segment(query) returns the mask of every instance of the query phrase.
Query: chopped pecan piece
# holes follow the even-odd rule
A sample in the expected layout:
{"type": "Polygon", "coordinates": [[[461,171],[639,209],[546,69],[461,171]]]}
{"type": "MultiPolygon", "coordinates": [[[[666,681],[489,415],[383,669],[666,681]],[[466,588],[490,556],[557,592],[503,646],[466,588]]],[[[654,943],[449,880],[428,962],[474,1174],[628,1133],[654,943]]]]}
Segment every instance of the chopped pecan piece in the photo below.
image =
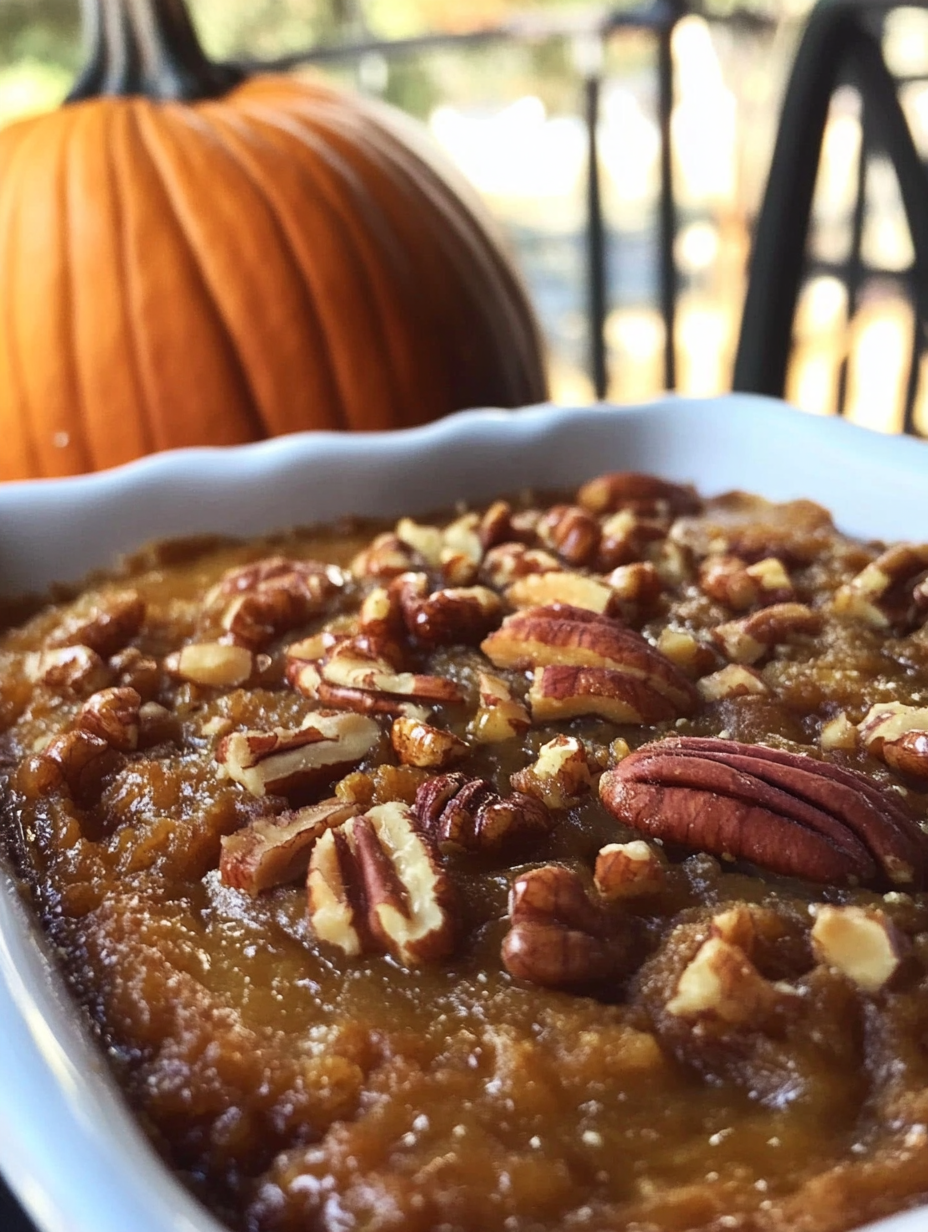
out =
{"type": "Polygon", "coordinates": [[[928,568],[928,545],[897,544],[882,553],[856,576],[836,592],[834,602],[835,612],[852,620],[858,620],[877,629],[887,629],[891,626],[911,624],[919,615],[922,604],[915,590],[928,568]]]}
{"type": "Polygon", "coordinates": [[[415,811],[425,829],[442,845],[466,851],[492,851],[511,844],[529,842],[546,835],[553,828],[554,820],[544,803],[530,796],[517,792],[502,798],[487,780],[470,778],[458,772],[431,778],[421,785],[416,794],[415,811]]]}
{"type": "Polygon", "coordinates": [[[680,738],[655,742],[639,749],[601,777],[600,794],[609,811],[626,824],[667,841],[723,856],[747,859],[769,870],[827,883],[879,883],[923,885],[928,867],[928,839],[893,792],[881,789],[862,774],[803,755],[730,741],[704,738],[680,738]]]}
{"type": "Polygon", "coordinates": [[[613,608],[618,604],[623,611],[628,610],[634,612],[651,610],[663,592],[663,581],[655,565],[648,561],[643,561],[619,565],[608,574],[606,581],[614,593],[613,608]]]}
{"type": "Polygon", "coordinates": [[[396,523],[395,532],[398,539],[415,553],[426,565],[435,566],[439,565],[443,541],[442,530],[436,526],[420,524],[408,517],[403,517],[396,523]]]}
{"type": "Polygon", "coordinates": [[[754,606],[759,596],[760,588],[755,578],[748,574],[746,563],[737,557],[719,554],[705,558],[699,566],[698,583],[703,593],[717,602],[736,611],[745,611],[754,606]]]}
{"type": "Polygon", "coordinates": [[[45,650],[27,656],[25,665],[27,674],[33,681],[40,681],[55,693],[87,696],[108,686],[112,679],[112,671],[96,652],[86,645],[71,645],[64,647],[45,650]]]}
{"type": "Polygon", "coordinates": [[[570,565],[583,566],[591,563],[598,553],[601,533],[598,521],[586,511],[576,506],[560,504],[553,506],[542,515],[536,528],[538,536],[545,545],[553,550],[570,565]]]}
{"type": "Polygon", "coordinates": [[[793,585],[784,563],[775,557],[768,557],[746,567],[746,573],[759,584],[760,590],[758,601],[763,606],[772,604],[792,601],[795,597],[793,585]]]}
{"type": "Polygon", "coordinates": [[[563,571],[562,563],[553,555],[541,549],[531,548],[520,542],[507,542],[488,551],[482,565],[483,573],[493,586],[504,589],[518,579],[532,575],[563,571]]]}
{"type": "Polygon", "coordinates": [[[129,647],[112,656],[109,661],[109,666],[116,678],[116,684],[120,687],[134,688],[144,701],[153,700],[157,693],[161,682],[161,672],[157,661],[134,647],[129,647]]]}
{"type": "Polygon", "coordinates": [[[634,840],[626,843],[609,844],[601,848],[596,858],[594,880],[597,889],[605,900],[625,899],[659,893],[666,883],[666,865],[660,855],[648,844],[641,840],[634,840]]]}
{"type": "Polygon", "coordinates": [[[762,658],[772,647],[790,641],[797,635],[815,634],[820,631],[823,623],[821,613],[814,611],[806,605],[797,603],[779,603],[762,609],[748,616],[717,626],[712,632],[713,639],[730,661],[742,664],[753,664],[762,658]]]}
{"type": "Polygon", "coordinates": [[[827,722],[823,724],[820,734],[820,744],[823,750],[828,751],[836,750],[855,751],[858,743],[858,729],[843,712],[827,722]]]}
{"type": "Polygon", "coordinates": [[[880,991],[894,976],[902,961],[904,944],[902,936],[884,912],[855,906],[818,905],[811,937],[817,955],[822,961],[838,970],[864,991],[871,994],[880,991]]]}
{"type": "Polygon", "coordinates": [[[758,695],[768,695],[770,690],[760,673],[754,669],[735,662],[716,672],[706,676],[698,681],[697,688],[704,701],[713,702],[741,696],[758,695]]]}
{"type": "Polygon", "coordinates": [[[857,732],[867,751],[899,772],[923,779],[928,778],[928,708],[915,707],[893,702],[874,704],[859,726],[857,732]]]}
{"type": "Polygon", "coordinates": [[[595,563],[598,570],[609,571],[621,566],[642,561],[649,551],[654,551],[666,538],[668,523],[664,520],[642,517],[627,509],[607,517],[603,523],[599,552],[595,563]]]}
{"type": "Polygon", "coordinates": [[[386,580],[402,574],[414,566],[414,551],[393,532],[385,532],[375,537],[369,546],[356,555],[350,563],[349,571],[356,578],[374,577],[386,580]]]}
{"type": "Polygon", "coordinates": [[[109,742],[101,736],[81,728],[77,728],[54,738],[41,754],[40,759],[50,772],[45,778],[45,795],[63,786],[79,806],[87,806],[98,797],[105,777],[120,762],[109,742]]]}
{"type": "Polygon", "coordinates": [[[550,809],[562,809],[570,807],[589,791],[593,781],[589,759],[583,742],[576,737],[560,734],[542,746],[537,759],[532,765],[512,775],[510,780],[514,790],[540,798],[550,809]]]}
{"type": "Polygon", "coordinates": [[[361,636],[313,643],[312,653],[325,646],[325,656],[313,662],[301,658],[303,643],[288,647],[286,673],[287,681],[300,692],[327,705],[339,706],[365,713],[379,713],[425,719],[426,711],[399,700],[405,698],[429,702],[462,702],[463,695],[456,683],[443,677],[400,672],[382,653],[383,648],[372,639],[361,636]]]}
{"type": "Polygon", "coordinates": [[[326,830],[341,824],[359,812],[357,805],[333,798],[314,805],[273,816],[255,818],[239,831],[221,839],[220,876],[224,883],[254,897],[265,890],[294,881],[306,875],[312,848],[326,830]]]}
{"type": "Polygon", "coordinates": [[[478,680],[480,706],[470,724],[468,730],[473,739],[480,743],[499,743],[515,738],[530,727],[531,721],[527,708],[513,697],[507,683],[498,677],[487,673],[479,673],[478,680]]]}
{"type": "MultiPolygon", "coordinates": [[[[398,596],[391,588],[378,586],[369,592],[364,599],[358,612],[358,622],[360,630],[365,634],[382,642],[391,643],[403,633],[403,615],[398,596]]],[[[296,657],[321,657],[323,651],[321,647],[318,655],[305,655],[301,653],[296,657]]],[[[289,651],[294,651],[290,646],[289,651]]]]}
{"type": "MultiPolygon", "coordinates": [[[[649,724],[676,718],[681,712],[677,705],[647,681],[616,669],[549,666],[536,669],[528,696],[533,718],[537,722],[557,721],[583,715],[597,715],[619,724],[649,724]]],[[[686,706],[686,712],[692,711],[692,706],[686,706]]]]}
{"type": "Polygon", "coordinates": [[[467,513],[448,524],[442,532],[442,545],[439,556],[442,575],[451,586],[467,586],[475,580],[485,550],[480,532],[480,516],[475,513],[467,513]]]}
{"type": "Polygon", "coordinates": [[[50,646],[87,646],[103,658],[108,658],[126,647],[139,631],[144,621],[146,610],[145,602],[134,590],[109,595],[86,615],[74,616],[60,628],[50,641],[50,646]]]}
{"type": "Polygon", "coordinates": [[[179,651],[167,656],[164,661],[164,668],[171,675],[202,686],[222,688],[239,686],[249,679],[254,669],[254,657],[251,651],[242,646],[216,642],[201,642],[186,645],[179,651]]]}
{"type": "Polygon", "coordinates": [[[500,544],[518,540],[522,533],[514,524],[512,508],[508,501],[498,500],[491,504],[480,519],[478,532],[483,549],[487,551],[500,544]]]}
{"type": "Polygon", "coordinates": [[[511,927],[502,944],[502,958],[506,969],[516,978],[547,987],[569,987],[620,977],[628,973],[634,952],[635,932],[631,921],[621,921],[590,898],[579,875],[565,866],[550,865],[534,869],[516,878],[510,890],[509,911],[511,927]]]}
{"type": "Polygon", "coordinates": [[[674,516],[699,513],[703,504],[691,486],[677,484],[652,475],[633,472],[614,472],[599,476],[585,483],[578,491],[577,500],[582,507],[596,514],[612,513],[621,510],[627,510],[644,515],[674,516]]]}
{"type": "MultiPolygon", "coordinates": [[[[554,605],[523,610],[506,618],[501,627],[482,642],[482,650],[498,668],[588,668],[614,670],[643,685],[648,693],[665,699],[674,716],[689,714],[696,708],[698,698],[690,681],[668,660],[642,637],[611,618],[568,605],[554,605]]],[[[574,696],[586,696],[579,684],[574,696]]],[[[555,693],[542,687],[542,693],[554,697],[555,693]]],[[[560,688],[560,684],[552,684],[552,690],[560,688]]]]}
{"type": "Polygon", "coordinates": [[[611,609],[616,600],[616,594],[614,588],[601,579],[563,570],[529,574],[516,579],[505,591],[506,601],[515,608],[528,608],[559,603],[600,613],[611,609]]]}
{"type": "Polygon", "coordinates": [[[391,741],[401,763],[424,768],[443,768],[467,753],[469,749],[467,743],[449,731],[432,726],[416,719],[400,716],[393,720],[391,732],[391,741]]]}
{"type": "Polygon", "coordinates": [[[391,585],[396,591],[407,631],[419,642],[428,646],[442,646],[456,644],[476,644],[500,623],[502,616],[502,604],[495,592],[483,586],[449,587],[430,592],[425,574],[408,574],[400,577],[391,585]]]}
{"type": "Polygon", "coordinates": [[[273,557],[230,571],[206,597],[207,609],[221,602],[225,604],[221,617],[221,624],[230,642],[255,650],[264,646],[280,634],[297,627],[323,610],[328,600],[345,585],[345,575],[337,567],[315,561],[295,561],[280,557],[273,557]]]}
{"type": "Polygon", "coordinates": [[[407,967],[439,959],[451,953],[456,939],[458,911],[453,888],[433,843],[408,806],[395,802],[374,807],[367,813],[326,831],[313,847],[307,883],[310,924],[318,938],[341,949],[348,957],[384,950],[407,967]]]}
{"type": "Polygon", "coordinates": [[[76,722],[78,727],[104,739],[110,747],[125,752],[134,750],[138,746],[139,738],[141,696],[134,688],[108,688],[93,694],[84,704],[78,714],[76,722]]]}
{"type": "Polygon", "coordinates": [[[656,644],[659,651],[689,677],[699,677],[710,671],[720,661],[716,651],[699,641],[692,633],[666,626],[661,632],[656,644]]]}
{"type": "Polygon", "coordinates": [[[794,598],[794,591],[788,575],[781,561],[773,556],[751,565],[736,556],[720,554],[706,557],[699,566],[699,587],[707,596],[736,611],[746,611],[753,607],[788,602],[794,598]]]}
{"type": "Polygon", "coordinates": [[[317,778],[320,772],[335,767],[359,762],[371,749],[380,737],[380,728],[373,720],[356,714],[320,710],[307,716],[298,730],[278,728],[271,731],[242,731],[223,736],[216,748],[215,758],[230,777],[258,798],[267,794],[286,794],[317,778]]]}
{"type": "Polygon", "coordinates": [[[666,1006],[667,1014],[686,1019],[713,1018],[730,1026],[757,1028],[798,996],[796,990],[785,984],[772,982],[764,977],[741,948],[719,936],[711,936],[700,948],[681,974],[675,993],[666,1006]]]}
{"type": "Polygon", "coordinates": [[[337,685],[324,680],[316,664],[293,659],[288,661],[285,677],[290,685],[300,693],[326,707],[352,711],[365,715],[379,715],[392,718],[402,716],[423,720],[427,719],[429,712],[427,708],[391,696],[367,689],[337,685]]]}

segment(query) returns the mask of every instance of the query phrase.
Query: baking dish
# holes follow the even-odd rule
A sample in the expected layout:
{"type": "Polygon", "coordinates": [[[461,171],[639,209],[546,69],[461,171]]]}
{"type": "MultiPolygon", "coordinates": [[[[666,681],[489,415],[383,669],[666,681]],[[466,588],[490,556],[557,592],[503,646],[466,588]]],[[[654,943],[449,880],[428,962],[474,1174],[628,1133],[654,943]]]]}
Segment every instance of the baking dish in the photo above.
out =
{"type": "MultiPolygon", "coordinates": [[[[42,590],[54,581],[73,581],[147,539],[210,531],[250,534],[350,513],[391,515],[437,508],[459,499],[482,500],[505,488],[567,486],[606,468],[649,470],[696,483],[706,493],[739,486],[775,498],[810,496],[831,508],[842,529],[871,538],[928,538],[928,492],[923,481],[928,454],[922,442],[879,437],[841,422],[814,419],[767,400],[736,396],[710,401],[670,399],[646,407],[467,412],[424,429],[356,437],[310,434],[225,451],[201,450],[164,454],[103,475],[0,488],[0,594],[42,590]]],[[[105,1062],[86,1039],[9,879],[4,879],[0,896],[0,1165],[41,1232],[216,1232],[219,1226],[178,1186],[153,1155],[107,1077],[105,1062]]],[[[911,1212],[872,1226],[884,1232],[911,1232],[924,1225],[925,1213],[911,1212]]]]}

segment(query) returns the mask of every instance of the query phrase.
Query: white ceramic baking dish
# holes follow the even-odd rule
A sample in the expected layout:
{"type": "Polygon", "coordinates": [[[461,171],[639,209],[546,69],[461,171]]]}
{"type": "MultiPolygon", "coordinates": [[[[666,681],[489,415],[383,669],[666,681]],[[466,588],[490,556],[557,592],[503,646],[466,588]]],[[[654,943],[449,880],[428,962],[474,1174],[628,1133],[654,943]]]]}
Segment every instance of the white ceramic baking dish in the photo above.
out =
{"type": "MultiPolygon", "coordinates": [[[[739,486],[777,498],[811,496],[831,508],[842,528],[865,537],[928,539],[928,445],[907,439],[881,437],[840,422],[809,417],[767,400],[734,396],[710,401],[668,399],[646,407],[467,412],[423,429],[364,436],[305,434],[241,448],[173,452],[96,476],[0,486],[0,594],[15,595],[76,579],[147,540],[210,531],[248,534],[350,514],[390,514],[439,508],[459,499],[479,501],[507,488],[567,486],[608,468],[648,470],[695,483],[707,494],[739,486]]],[[[11,881],[0,872],[0,1167],[41,1232],[220,1232],[219,1225],[182,1190],[151,1151],[109,1078],[104,1059],[90,1042],[11,881]]],[[[928,1219],[924,1208],[871,1225],[870,1232],[924,1232],[928,1219]]]]}

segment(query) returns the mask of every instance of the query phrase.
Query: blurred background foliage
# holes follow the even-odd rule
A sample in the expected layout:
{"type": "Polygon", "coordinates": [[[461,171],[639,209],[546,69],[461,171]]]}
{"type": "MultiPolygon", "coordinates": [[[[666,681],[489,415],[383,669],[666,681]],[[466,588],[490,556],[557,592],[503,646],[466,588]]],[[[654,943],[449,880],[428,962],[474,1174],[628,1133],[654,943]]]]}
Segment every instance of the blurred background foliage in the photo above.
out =
{"type": "MultiPolygon", "coordinates": [[[[596,13],[585,0],[191,0],[190,6],[205,47],[216,58],[268,60],[315,48],[360,45],[359,52],[294,72],[323,71],[349,86],[385,98],[420,119],[483,196],[518,257],[548,340],[553,394],[561,402],[590,399],[585,270],[587,141],[583,118],[584,29],[596,13]],[[370,44],[434,34],[465,35],[504,26],[506,36],[414,46],[386,54],[370,44]]],[[[704,0],[676,26],[673,42],[675,97],[671,134],[679,225],[674,255],[680,280],[675,349],[679,389],[709,395],[729,388],[753,218],[762,194],[784,81],[809,0],[704,0]]],[[[627,402],[654,396],[663,386],[663,320],[659,310],[657,227],[660,143],[654,34],[625,27],[612,33],[605,46],[599,142],[607,233],[609,397],[627,402]]],[[[887,357],[908,327],[904,309],[880,281],[864,303],[866,319],[851,321],[837,281],[825,275],[810,277],[800,308],[797,356],[788,393],[808,410],[831,410],[837,370],[847,362],[849,339],[856,328],[877,358],[870,383],[851,374],[850,417],[892,427],[892,413],[873,411],[873,381],[892,384],[887,357]]],[[[54,106],[63,98],[81,60],[79,0],[0,0],[0,123],[54,106]]],[[[824,253],[839,252],[846,243],[856,187],[855,151],[859,151],[859,105],[847,89],[835,99],[817,191],[814,241],[824,253]]],[[[868,196],[870,243],[880,260],[904,264],[911,252],[894,184],[877,167],[868,196]]],[[[888,36],[908,63],[928,64],[928,13],[905,9],[888,36]]],[[[907,101],[928,148],[928,86],[907,101]]],[[[629,12],[631,0],[610,9],[629,12]]]]}

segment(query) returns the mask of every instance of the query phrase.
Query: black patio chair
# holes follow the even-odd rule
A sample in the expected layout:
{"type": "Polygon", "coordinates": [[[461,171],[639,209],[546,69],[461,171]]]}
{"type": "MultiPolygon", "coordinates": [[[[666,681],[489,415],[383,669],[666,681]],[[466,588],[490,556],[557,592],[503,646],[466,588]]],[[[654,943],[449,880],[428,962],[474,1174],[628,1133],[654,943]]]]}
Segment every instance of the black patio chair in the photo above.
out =
{"type": "MultiPolygon", "coordinates": [[[[914,249],[914,262],[905,279],[915,313],[916,325],[904,412],[903,430],[912,433],[920,357],[925,349],[928,320],[928,175],[919,155],[898,96],[898,84],[883,58],[882,19],[896,5],[872,0],[820,0],[812,10],[800,40],[785,94],[766,190],[754,232],[747,289],[732,384],[734,390],[780,396],[784,394],[797,302],[806,267],[806,245],[818,167],[830,102],[837,88],[847,81],[859,88],[867,149],[885,153],[894,167],[914,249]]],[[[855,260],[859,270],[861,217],[855,228],[855,260]]]]}

